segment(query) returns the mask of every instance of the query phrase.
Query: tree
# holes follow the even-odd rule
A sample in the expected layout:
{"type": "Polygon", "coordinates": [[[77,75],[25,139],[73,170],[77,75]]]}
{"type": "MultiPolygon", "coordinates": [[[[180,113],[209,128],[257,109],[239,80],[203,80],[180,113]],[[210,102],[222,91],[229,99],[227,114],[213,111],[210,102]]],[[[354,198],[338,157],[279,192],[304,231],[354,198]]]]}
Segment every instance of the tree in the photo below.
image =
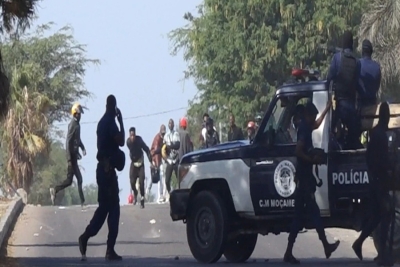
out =
{"type": "MultiPolygon", "coordinates": [[[[30,23],[35,13],[35,8],[37,5],[38,0],[0,0],[0,7],[2,11],[1,16],[0,29],[0,33],[8,33],[13,32],[17,36],[21,31],[23,32],[26,28],[30,26],[30,23]]],[[[7,114],[9,101],[9,93],[10,89],[9,80],[5,74],[2,60],[0,55],[0,118],[2,118],[7,114]]]]}
{"type": "Polygon", "coordinates": [[[49,23],[40,26],[32,33],[23,35],[22,37],[16,38],[12,37],[7,39],[2,49],[3,53],[3,59],[6,71],[8,77],[12,78],[13,69],[29,64],[33,66],[32,70],[37,75],[44,78],[38,82],[37,91],[55,102],[48,112],[48,120],[49,124],[53,124],[53,122],[62,121],[70,116],[71,105],[76,101],[84,98],[91,97],[91,93],[85,88],[84,78],[86,67],[91,64],[99,64],[99,61],[95,59],[90,59],[86,57],[86,46],[78,43],[72,35],[72,27],[66,26],[51,35],[46,34],[54,23],[49,23]]]}
{"type": "Polygon", "coordinates": [[[398,52],[400,48],[400,11],[398,8],[400,1],[396,0],[372,0],[362,18],[359,33],[359,37],[361,40],[368,39],[372,42],[374,50],[373,56],[381,65],[382,76],[381,91],[398,101],[400,100],[400,95],[398,91],[400,88],[399,84],[400,72],[400,63],[399,65],[400,56],[398,52]]]}
{"type": "Polygon", "coordinates": [[[265,111],[271,97],[277,86],[285,81],[293,67],[303,67],[307,65],[321,67],[326,71],[330,57],[321,47],[331,45],[348,27],[356,32],[363,7],[366,0],[359,0],[350,2],[342,0],[331,2],[324,0],[281,1],[277,0],[266,1],[246,0],[206,0],[198,7],[198,17],[186,12],[184,18],[189,22],[186,26],[175,30],[170,33],[170,38],[173,44],[172,55],[176,55],[179,51],[183,50],[183,55],[188,64],[188,68],[185,72],[185,78],[193,78],[199,91],[197,99],[189,103],[191,107],[188,112],[189,119],[198,124],[203,113],[209,111],[214,117],[215,121],[222,120],[226,121],[230,112],[236,115],[238,125],[245,127],[247,121],[254,118],[254,114],[261,111],[265,111]]]}
{"type": "MultiPolygon", "coordinates": [[[[83,77],[86,65],[90,63],[98,63],[98,60],[86,59],[84,46],[76,42],[70,33],[71,29],[66,27],[49,36],[44,36],[45,31],[50,28],[49,24],[38,27],[34,35],[26,34],[20,38],[10,37],[3,46],[3,58],[6,65],[7,76],[11,78],[11,106],[7,114],[6,126],[3,130],[3,145],[6,149],[7,163],[7,171],[16,188],[23,187],[29,194],[33,176],[33,159],[43,153],[43,157],[47,155],[50,143],[49,138],[51,127],[55,121],[61,121],[70,115],[70,108],[74,101],[91,95],[84,87],[83,77]]],[[[61,162],[66,162],[64,157],[61,162]]]]}
{"type": "Polygon", "coordinates": [[[52,103],[46,96],[36,91],[37,85],[36,81],[41,78],[35,76],[35,66],[30,64],[21,66],[19,69],[14,69],[11,84],[11,98],[12,102],[7,114],[3,134],[3,140],[6,144],[6,149],[9,156],[6,169],[9,176],[11,177],[12,183],[16,188],[22,188],[29,194],[33,173],[33,160],[38,154],[46,151],[49,143],[48,138],[49,126],[46,114],[52,103]]]}

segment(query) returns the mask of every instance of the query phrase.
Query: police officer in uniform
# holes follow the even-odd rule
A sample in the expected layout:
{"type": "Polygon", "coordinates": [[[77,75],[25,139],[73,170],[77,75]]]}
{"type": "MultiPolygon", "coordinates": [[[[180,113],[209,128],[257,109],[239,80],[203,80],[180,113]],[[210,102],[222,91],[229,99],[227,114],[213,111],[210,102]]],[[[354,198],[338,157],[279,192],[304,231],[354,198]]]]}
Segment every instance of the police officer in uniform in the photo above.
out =
{"type": "Polygon", "coordinates": [[[98,150],[97,157],[98,162],[96,172],[96,178],[98,186],[98,201],[99,205],[94,214],[92,219],[84,232],[79,238],[79,248],[82,255],[82,260],[86,260],[86,251],[89,238],[95,236],[99,231],[107,218],[109,231],[108,235],[106,257],[107,260],[122,260],[122,257],[117,254],[114,249],[118,233],[118,229],[120,216],[119,189],[117,177],[115,169],[122,171],[125,165],[125,153],[118,148],[124,146],[125,134],[122,115],[116,104],[116,99],[114,95],[109,95],[107,98],[106,111],[97,126],[97,146],[98,150]],[[120,126],[120,131],[115,121],[116,116],[120,126]]]}
{"type": "Polygon", "coordinates": [[[337,52],[334,56],[332,60],[328,74],[327,81],[328,87],[333,80],[334,85],[336,105],[335,116],[333,123],[334,126],[339,119],[348,130],[348,133],[346,137],[346,143],[344,147],[346,149],[357,149],[362,147],[359,138],[361,134],[360,129],[361,125],[360,121],[357,117],[356,102],[356,93],[359,88],[358,83],[358,78],[360,70],[360,64],[356,57],[353,54],[353,36],[350,31],[346,31],[343,35],[342,45],[343,51],[337,52]]]}
{"type": "Polygon", "coordinates": [[[84,112],[82,107],[79,103],[75,103],[71,109],[72,118],[70,123],[68,126],[68,130],[66,142],[66,149],[68,166],[67,173],[67,178],[59,185],[53,188],[50,188],[50,193],[53,206],[55,203],[56,194],[62,190],[72,185],[74,175],[76,176],[78,184],[78,190],[82,207],[84,204],[85,200],[82,187],[83,179],[78,165],[78,161],[81,157],[79,153],[79,149],[80,147],[85,157],[86,153],[85,147],[82,142],[80,136],[80,122],[81,116],[84,112]]]}
{"type": "Polygon", "coordinates": [[[305,107],[303,116],[298,126],[297,137],[296,155],[297,159],[296,176],[296,184],[297,184],[295,200],[295,212],[288,239],[288,245],[284,257],[284,261],[293,264],[297,264],[301,262],[293,256],[292,251],[296,238],[299,232],[303,227],[303,220],[302,216],[306,214],[312,217],[313,222],[319,237],[324,247],[326,258],[329,258],[339,245],[339,240],[332,244],[328,243],[320,216],[320,211],[315,199],[316,181],[313,175],[312,168],[314,164],[321,163],[321,159],[317,156],[311,158],[308,154],[308,151],[313,148],[312,137],[312,133],[318,112],[318,110],[312,102],[308,102],[305,107]]]}
{"type": "Polygon", "coordinates": [[[370,140],[367,146],[366,160],[370,179],[370,202],[368,206],[371,210],[371,218],[368,219],[359,237],[354,243],[352,247],[359,259],[363,260],[362,251],[362,245],[366,238],[375,230],[379,223],[381,223],[379,247],[377,261],[378,265],[393,266],[393,259],[391,253],[386,246],[391,215],[390,200],[389,189],[390,191],[390,175],[388,171],[392,169],[390,164],[388,138],[386,134],[390,118],[390,110],[388,104],[385,102],[380,105],[379,112],[379,123],[370,131],[370,140]]]}
{"type": "Polygon", "coordinates": [[[362,57],[360,60],[360,64],[361,68],[359,78],[359,87],[360,85],[359,96],[358,107],[363,108],[377,103],[377,95],[380,87],[381,79],[381,69],[379,63],[373,60],[372,59],[373,48],[371,42],[366,39],[362,43],[362,57]]]}

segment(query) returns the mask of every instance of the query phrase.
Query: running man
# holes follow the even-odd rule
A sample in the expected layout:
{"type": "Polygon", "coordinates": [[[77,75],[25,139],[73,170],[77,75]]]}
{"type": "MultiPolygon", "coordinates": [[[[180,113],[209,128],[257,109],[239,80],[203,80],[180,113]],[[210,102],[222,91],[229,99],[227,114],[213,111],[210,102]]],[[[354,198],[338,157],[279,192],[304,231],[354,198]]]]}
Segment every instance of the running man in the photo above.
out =
{"type": "Polygon", "coordinates": [[[145,175],[144,158],[143,151],[145,151],[150,163],[152,167],[153,165],[149,147],[145,143],[141,137],[141,136],[136,135],[136,129],[132,126],[129,131],[130,135],[126,142],[126,144],[130,152],[131,163],[130,170],[130,179],[131,187],[134,193],[135,198],[134,205],[136,205],[138,196],[138,191],[136,187],[136,184],[138,177],[139,179],[140,192],[141,198],[140,202],[142,210],[144,207],[145,191],[144,187],[145,179],[145,175]]]}
{"type": "Polygon", "coordinates": [[[68,127],[68,131],[66,143],[67,163],[68,161],[67,178],[61,184],[54,187],[50,189],[51,200],[53,205],[55,204],[55,200],[57,193],[72,185],[73,179],[74,174],[77,179],[78,185],[78,189],[81,202],[81,205],[83,208],[85,200],[82,187],[82,176],[78,164],[78,160],[80,160],[81,156],[79,153],[79,149],[80,147],[84,156],[86,155],[86,151],[80,137],[80,122],[81,116],[84,112],[82,107],[79,103],[75,103],[71,109],[72,118],[70,123],[68,127]]]}

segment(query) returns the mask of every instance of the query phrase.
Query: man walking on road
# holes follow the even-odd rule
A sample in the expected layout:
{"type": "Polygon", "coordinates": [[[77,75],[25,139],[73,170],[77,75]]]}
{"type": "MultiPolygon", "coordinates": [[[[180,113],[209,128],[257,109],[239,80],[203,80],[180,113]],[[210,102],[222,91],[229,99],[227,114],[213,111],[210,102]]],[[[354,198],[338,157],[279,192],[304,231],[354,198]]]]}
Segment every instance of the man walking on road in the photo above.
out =
{"type": "Polygon", "coordinates": [[[171,182],[172,174],[174,171],[177,180],[178,178],[178,172],[180,141],[180,137],[178,132],[174,130],[174,123],[173,119],[170,119],[169,122],[168,126],[170,131],[165,135],[164,140],[165,145],[166,143],[167,153],[165,177],[166,188],[169,195],[171,191],[171,182]]]}
{"type": "Polygon", "coordinates": [[[187,119],[185,118],[181,118],[180,123],[180,128],[178,132],[180,137],[180,143],[179,156],[179,160],[186,154],[191,152],[193,151],[192,142],[191,142],[189,134],[187,130],[187,119]]]}
{"type": "Polygon", "coordinates": [[[236,126],[235,122],[235,118],[233,114],[230,114],[229,120],[230,126],[228,133],[228,139],[229,143],[231,141],[244,140],[244,137],[242,129],[236,126]]]}
{"type": "Polygon", "coordinates": [[[145,194],[145,175],[144,158],[143,151],[145,152],[152,167],[153,166],[152,162],[152,158],[150,152],[150,150],[141,137],[141,136],[136,135],[136,129],[132,126],[129,131],[130,135],[126,142],[126,144],[130,152],[131,163],[130,168],[130,179],[131,189],[133,190],[135,198],[134,205],[136,205],[138,196],[138,192],[136,186],[137,179],[139,178],[140,195],[141,195],[140,206],[143,210],[144,206],[145,194]]]}
{"type": "Polygon", "coordinates": [[[82,207],[83,207],[85,200],[82,187],[82,176],[78,164],[78,160],[82,157],[79,153],[79,149],[80,147],[84,156],[86,155],[86,151],[80,137],[80,123],[81,116],[84,112],[82,107],[79,103],[75,103],[72,107],[71,111],[72,119],[68,127],[68,131],[66,143],[67,163],[68,161],[67,179],[61,184],[56,186],[50,189],[51,200],[53,205],[55,204],[55,200],[57,193],[72,185],[73,179],[74,174],[77,179],[78,185],[78,189],[82,207]]]}
{"type": "Polygon", "coordinates": [[[306,105],[303,117],[298,127],[296,152],[297,162],[296,173],[297,187],[295,193],[295,212],[288,239],[288,245],[284,257],[284,261],[293,264],[298,264],[301,262],[294,257],[292,252],[295,241],[299,232],[303,227],[303,219],[304,213],[311,217],[319,237],[323,245],[327,260],[340,244],[339,240],[332,244],[328,243],[320,215],[320,211],[315,199],[316,183],[313,173],[313,165],[322,162],[318,157],[311,158],[308,154],[308,150],[313,149],[312,134],[314,125],[318,114],[318,110],[312,102],[306,103],[306,105]]]}
{"type": "Polygon", "coordinates": [[[393,169],[390,163],[388,138],[386,134],[390,118],[390,110],[388,104],[385,102],[380,105],[379,112],[379,122],[371,131],[370,136],[370,140],[367,146],[366,160],[369,174],[371,178],[370,181],[370,202],[369,207],[371,209],[371,218],[368,219],[366,224],[363,228],[359,237],[354,243],[352,247],[359,260],[363,260],[362,251],[362,245],[366,238],[370,236],[377,226],[381,223],[379,246],[378,256],[376,259],[378,265],[389,266],[393,266],[393,258],[392,251],[389,251],[387,244],[391,214],[390,206],[391,198],[389,194],[391,187],[389,170],[393,169]]]}
{"type": "MultiPolygon", "coordinates": [[[[160,131],[156,135],[153,140],[152,146],[151,147],[150,152],[152,156],[152,160],[154,165],[153,172],[158,172],[159,177],[158,186],[158,198],[157,202],[160,203],[165,202],[165,190],[164,186],[165,182],[165,176],[164,178],[165,172],[165,163],[162,158],[161,155],[161,151],[164,140],[164,137],[166,133],[166,127],[164,124],[160,126],[160,131]]],[[[152,188],[152,180],[149,184],[147,191],[147,196],[149,196],[151,188],[152,188]]]]}
{"type": "Polygon", "coordinates": [[[98,207],[95,212],[92,219],[84,232],[79,238],[79,248],[82,256],[82,260],[86,260],[86,253],[88,240],[97,234],[102,227],[106,219],[108,224],[109,231],[108,235],[106,257],[107,260],[122,260],[122,257],[117,254],[114,249],[118,233],[120,214],[120,206],[118,178],[115,169],[122,171],[125,165],[125,153],[118,148],[124,146],[125,133],[121,111],[117,107],[116,99],[114,95],[107,96],[106,112],[98,123],[97,130],[97,147],[98,151],[96,157],[98,161],[96,172],[96,178],[98,186],[98,207]],[[120,131],[116,125],[115,118],[116,116],[120,126],[120,131]]]}

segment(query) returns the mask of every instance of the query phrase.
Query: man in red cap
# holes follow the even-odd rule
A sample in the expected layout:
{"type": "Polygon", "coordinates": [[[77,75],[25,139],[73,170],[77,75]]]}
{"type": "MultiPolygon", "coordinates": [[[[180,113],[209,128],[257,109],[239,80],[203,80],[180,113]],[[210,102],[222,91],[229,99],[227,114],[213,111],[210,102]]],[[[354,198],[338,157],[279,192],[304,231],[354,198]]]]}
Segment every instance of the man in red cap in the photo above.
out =
{"type": "Polygon", "coordinates": [[[249,121],[247,127],[248,140],[251,141],[253,140],[255,136],[256,126],[254,122],[253,121],[249,121]]]}
{"type": "Polygon", "coordinates": [[[181,143],[179,151],[179,160],[186,154],[193,151],[193,145],[190,138],[188,131],[186,130],[187,128],[187,118],[183,117],[182,119],[181,117],[179,124],[180,128],[178,132],[180,137],[181,143]]]}

